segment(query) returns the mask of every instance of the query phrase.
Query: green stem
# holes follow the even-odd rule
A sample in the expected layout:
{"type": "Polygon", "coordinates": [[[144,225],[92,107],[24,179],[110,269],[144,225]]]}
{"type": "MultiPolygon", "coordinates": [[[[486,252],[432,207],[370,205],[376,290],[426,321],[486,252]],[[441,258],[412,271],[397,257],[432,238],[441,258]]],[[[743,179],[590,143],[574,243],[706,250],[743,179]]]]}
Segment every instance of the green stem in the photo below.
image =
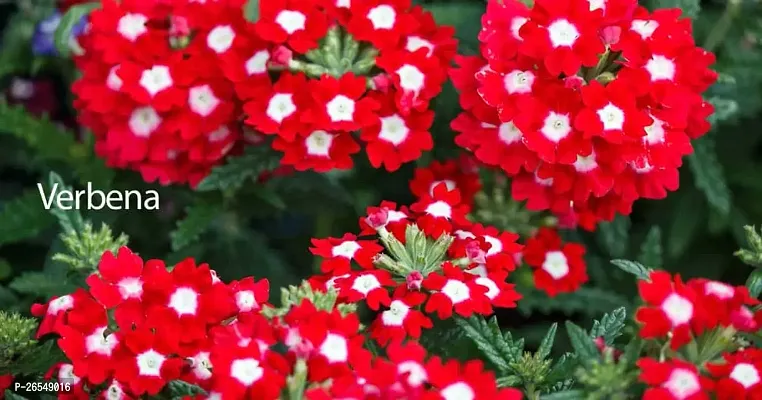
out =
{"type": "Polygon", "coordinates": [[[540,392],[536,390],[534,384],[527,384],[525,388],[526,396],[527,400],[539,400],[540,398],[540,392]]]}
{"type": "Polygon", "coordinates": [[[732,22],[740,10],[742,2],[741,0],[729,0],[724,12],[718,21],[714,26],[708,35],[704,44],[703,47],[706,51],[712,52],[722,43],[725,37],[732,26],[732,22]]]}

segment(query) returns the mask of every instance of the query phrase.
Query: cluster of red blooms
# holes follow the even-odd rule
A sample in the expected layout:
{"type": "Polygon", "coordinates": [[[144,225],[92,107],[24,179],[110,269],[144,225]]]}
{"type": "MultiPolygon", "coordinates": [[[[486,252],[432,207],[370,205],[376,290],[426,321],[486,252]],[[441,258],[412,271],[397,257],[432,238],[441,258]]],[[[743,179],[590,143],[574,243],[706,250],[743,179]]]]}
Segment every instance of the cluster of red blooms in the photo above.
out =
{"type": "Polygon", "coordinates": [[[457,49],[453,28],[437,26],[431,14],[405,0],[339,1],[317,0],[302,1],[276,0],[259,2],[259,20],[253,24],[244,18],[244,0],[193,1],[185,0],[102,0],[102,7],[91,13],[87,30],[76,39],[83,52],[75,58],[83,77],[72,86],[81,122],[95,132],[97,153],[112,167],[136,169],[148,181],[197,183],[228,154],[246,144],[262,144],[262,134],[274,136],[273,148],[284,153],[282,164],[319,171],[352,168],[352,155],[361,150],[353,132],[366,144],[366,153],[372,165],[393,171],[434,146],[429,129],[434,119],[428,103],[439,92],[446,78],[446,70],[457,49]]]}
{"type": "Polygon", "coordinates": [[[479,186],[476,176],[457,168],[456,162],[435,163],[428,168],[417,170],[410,189],[420,197],[409,208],[386,201],[377,207],[369,207],[367,216],[360,219],[360,235],[348,233],[340,238],[313,239],[312,253],[323,258],[321,269],[323,274],[309,279],[314,288],[320,290],[337,289],[339,301],[351,303],[364,300],[370,309],[380,311],[370,327],[370,335],[382,345],[409,337],[418,339],[423,328],[431,328],[434,324],[426,314],[436,314],[439,319],[448,319],[455,313],[466,318],[474,314],[491,315],[494,307],[513,308],[521,296],[506,280],[522,259],[533,268],[536,286],[553,296],[560,292],[572,292],[587,280],[583,246],[578,244],[563,243],[555,229],[543,228],[523,246],[517,243],[519,235],[469,221],[466,217],[472,198],[461,196],[462,192],[472,196],[479,186]],[[420,231],[429,243],[425,248],[417,244],[412,230],[420,231]],[[444,246],[439,253],[442,258],[424,259],[439,245],[444,246]],[[413,259],[405,259],[391,242],[397,242],[399,250],[405,247],[413,259]],[[441,243],[445,234],[453,239],[451,243],[441,243]]]}
{"type": "Polygon", "coordinates": [[[494,374],[485,370],[480,361],[461,363],[428,356],[422,347],[414,342],[396,343],[388,348],[386,358],[374,357],[363,346],[365,341],[357,314],[342,315],[337,309],[320,310],[307,300],[293,306],[281,317],[267,318],[261,311],[268,306],[269,283],[248,278],[224,284],[206,264],[198,265],[189,258],[170,270],[159,260],[144,261],[124,246],[116,254],[105,252],[96,272],[87,279],[88,288],[33,306],[33,313],[42,318],[37,336],[59,335],[58,345],[70,361],[54,366],[47,377],[72,384],[72,389],[58,395],[62,399],[88,399],[93,395],[109,399],[127,399],[160,392],[170,381],[178,379],[204,388],[212,399],[277,399],[285,389],[301,390],[306,399],[317,400],[336,398],[353,399],[521,399],[521,393],[514,389],[498,390],[494,374]],[[295,389],[287,377],[295,377],[305,383],[295,389]],[[286,345],[285,355],[272,347],[277,344],[286,345]]]}
{"type": "Polygon", "coordinates": [[[660,199],[678,188],[678,170],[684,156],[692,152],[691,141],[710,130],[706,119],[714,108],[700,96],[718,77],[707,67],[715,61],[714,55],[695,46],[690,19],[680,19],[680,9],[664,9],[650,12],[633,0],[536,0],[531,10],[518,0],[490,0],[482,20],[481,56],[456,57],[458,68],[451,71],[451,78],[461,93],[460,102],[464,110],[452,124],[458,145],[473,152],[481,162],[500,168],[512,179],[512,196],[517,200],[525,200],[531,210],[550,210],[589,230],[600,220],[612,220],[616,213],[629,214],[636,198],[660,199]]]}
{"type": "MultiPolygon", "coordinates": [[[[636,319],[641,325],[640,336],[646,339],[667,340],[670,348],[675,351],[683,351],[692,340],[707,343],[699,338],[723,332],[729,337],[736,332],[757,332],[762,326],[762,310],[752,311],[752,307],[759,305],[759,301],[751,297],[745,286],[734,287],[721,282],[704,279],[693,279],[684,284],[679,276],[672,277],[668,272],[651,272],[649,281],[639,281],[639,292],[646,305],[636,311],[636,319]]],[[[751,348],[722,354],[723,362],[713,361],[699,367],[679,359],[669,359],[661,362],[651,358],[643,358],[637,363],[641,370],[640,380],[650,386],[643,398],[648,400],[681,399],[709,399],[712,392],[720,399],[762,399],[762,350],[751,348]]]]}

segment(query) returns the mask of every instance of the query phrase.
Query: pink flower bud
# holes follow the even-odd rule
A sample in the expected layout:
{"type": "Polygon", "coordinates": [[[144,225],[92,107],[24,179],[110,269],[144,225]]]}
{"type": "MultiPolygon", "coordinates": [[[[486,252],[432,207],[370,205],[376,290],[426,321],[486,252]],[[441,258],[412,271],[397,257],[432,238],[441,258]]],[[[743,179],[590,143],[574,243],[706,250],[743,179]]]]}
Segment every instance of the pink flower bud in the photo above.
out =
{"type": "Polygon", "coordinates": [[[513,258],[516,265],[519,266],[522,264],[523,260],[523,253],[519,251],[513,254],[513,258]]]}
{"type": "Polygon", "coordinates": [[[418,271],[412,271],[406,278],[406,284],[408,290],[420,290],[422,285],[423,277],[422,273],[418,271]]]}
{"type": "Polygon", "coordinates": [[[191,32],[190,27],[186,18],[181,16],[170,16],[170,35],[175,36],[188,36],[191,32]]]}
{"type": "Polygon", "coordinates": [[[388,209],[382,207],[370,213],[366,218],[366,223],[372,228],[377,230],[383,227],[387,224],[389,216],[388,209]]]}
{"type": "Polygon", "coordinates": [[[594,342],[599,351],[602,353],[609,350],[613,351],[613,355],[614,361],[618,361],[621,356],[623,352],[619,350],[610,347],[606,345],[606,344],[603,337],[598,337],[594,339],[594,342]]]}
{"type": "Polygon", "coordinates": [[[280,46],[276,48],[272,56],[273,62],[279,65],[288,66],[293,59],[293,52],[285,46],[280,46]]]}
{"type": "Polygon", "coordinates": [[[564,80],[564,86],[567,88],[575,90],[580,90],[582,87],[584,83],[584,79],[582,77],[575,75],[567,77],[564,80]]]}
{"type": "Polygon", "coordinates": [[[602,29],[600,33],[600,37],[604,44],[608,46],[618,43],[620,39],[622,31],[621,27],[617,26],[609,26],[602,29]]]}
{"type": "Polygon", "coordinates": [[[466,245],[466,254],[468,259],[475,263],[482,264],[486,264],[486,255],[485,251],[481,247],[479,241],[473,240],[466,245]]]}
{"type": "Polygon", "coordinates": [[[382,92],[387,92],[391,84],[391,80],[389,78],[386,74],[381,74],[372,78],[372,82],[374,87],[378,90],[382,92]]]}

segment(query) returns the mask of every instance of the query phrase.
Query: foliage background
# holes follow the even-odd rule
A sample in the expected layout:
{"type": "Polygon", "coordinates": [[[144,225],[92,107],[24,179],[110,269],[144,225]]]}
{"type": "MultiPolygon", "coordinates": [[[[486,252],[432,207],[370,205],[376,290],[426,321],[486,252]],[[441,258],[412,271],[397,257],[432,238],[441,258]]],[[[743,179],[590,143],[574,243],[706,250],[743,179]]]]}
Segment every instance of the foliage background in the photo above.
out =
{"type": "MultiPolygon", "coordinates": [[[[411,164],[392,174],[372,168],[359,156],[354,171],[324,175],[304,173],[274,180],[266,185],[245,184],[235,195],[212,191],[197,193],[182,187],[161,187],[144,183],[136,173],[108,170],[93,155],[86,136],[73,127],[61,129],[54,122],[70,123],[73,118],[67,87],[76,74],[68,60],[56,57],[34,57],[30,46],[37,21],[51,14],[55,4],[50,0],[21,1],[1,4],[3,35],[0,51],[0,87],[7,93],[15,77],[52,83],[53,92],[36,95],[31,102],[53,102],[59,110],[42,120],[18,107],[0,103],[0,309],[27,311],[33,302],[69,291],[76,282],[67,281],[66,267],[50,257],[62,249],[56,218],[43,208],[36,184],[46,182],[49,171],[59,172],[66,183],[79,187],[90,180],[97,189],[157,189],[162,201],[160,211],[92,211],[85,217],[109,224],[115,232],[123,232],[130,236],[130,246],[146,258],[165,258],[171,263],[189,255],[209,263],[226,281],[248,275],[270,278],[273,289],[296,282],[314,272],[315,262],[308,250],[311,237],[341,236],[345,232],[353,232],[366,207],[387,199],[407,204],[413,201],[406,186],[416,165],[411,164]]],[[[705,1],[691,0],[652,0],[646,7],[679,7],[693,17],[697,43],[705,43],[717,54],[720,79],[707,95],[717,108],[712,133],[694,143],[696,153],[687,160],[682,170],[680,189],[663,201],[638,201],[632,215],[601,226],[596,233],[570,232],[570,236],[587,244],[590,281],[580,292],[551,299],[526,288],[526,276],[518,273],[516,279],[524,283],[525,298],[518,309],[498,314],[499,323],[516,337],[524,337],[529,348],[537,348],[551,322],[570,318],[583,326],[619,306],[630,306],[636,290],[632,277],[607,262],[614,258],[638,259],[645,264],[684,274],[685,278],[701,276],[741,285],[751,270],[731,255],[746,244],[742,227],[762,220],[762,5],[759,0],[705,1]]],[[[441,23],[455,25],[463,54],[475,54],[484,1],[422,1],[441,23]]],[[[457,94],[450,85],[436,101],[435,150],[418,161],[419,166],[458,155],[449,123],[458,112],[457,94]]],[[[273,164],[271,159],[251,156],[238,163],[242,174],[251,176],[273,164]]],[[[492,214],[506,213],[491,191],[486,192],[492,214]]],[[[463,346],[449,346],[464,355],[472,348],[463,341],[463,346]]],[[[566,343],[556,343],[555,352],[569,350],[566,343]]],[[[445,334],[438,339],[454,340],[445,334]]]]}

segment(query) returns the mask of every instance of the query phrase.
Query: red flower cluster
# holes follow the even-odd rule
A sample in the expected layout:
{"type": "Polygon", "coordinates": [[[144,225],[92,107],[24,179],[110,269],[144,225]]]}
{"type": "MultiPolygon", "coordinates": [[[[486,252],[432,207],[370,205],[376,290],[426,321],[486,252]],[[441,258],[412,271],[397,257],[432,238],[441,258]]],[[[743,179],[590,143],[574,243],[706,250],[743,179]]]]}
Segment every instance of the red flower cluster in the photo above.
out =
{"type": "Polygon", "coordinates": [[[409,0],[383,0],[348,2],[274,0],[260,3],[259,19],[255,24],[244,20],[244,0],[194,1],[102,0],[102,8],[92,12],[88,29],[76,40],[85,52],[75,59],[83,75],[73,87],[81,122],[95,132],[97,153],[112,167],[138,169],[146,181],[197,183],[237,145],[260,141],[243,134],[241,121],[261,134],[274,135],[273,148],[285,153],[281,164],[319,171],[351,168],[352,155],[361,149],[352,133],[358,131],[372,165],[393,171],[434,146],[429,130],[434,114],[427,107],[446,79],[446,69],[456,50],[453,28],[438,27],[431,14],[411,5],[409,0]]]}
{"type": "MultiPolygon", "coordinates": [[[[691,340],[706,344],[702,337],[710,338],[719,335],[731,336],[737,332],[757,332],[762,326],[762,309],[754,312],[751,307],[758,305],[759,301],[750,297],[746,286],[734,287],[721,282],[704,279],[693,279],[684,284],[679,276],[673,277],[667,272],[651,272],[649,281],[639,281],[639,293],[646,304],[636,311],[636,319],[641,325],[640,336],[647,339],[660,339],[667,340],[672,350],[682,350],[691,340]]],[[[650,386],[643,399],[709,399],[712,392],[720,399],[762,399],[762,353],[757,349],[742,349],[736,352],[723,354],[724,362],[711,362],[699,369],[695,365],[676,359],[661,362],[646,357],[637,363],[641,370],[640,380],[650,386]]]]}
{"type": "Polygon", "coordinates": [[[530,210],[549,210],[559,215],[571,215],[583,228],[592,230],[599,220],[612,220],[616,213],[629,214],[636,198],[660,199],[678,188],[678,170],[684,156],[692,152],[691,141],[710,130],[706,119],[714,108],[700,96],[717,79],[717,74],[707,68],[714,62],[714,55],[694,45],[690,20],[680,18],[680,9],[665,9],[650,13],[633,0],[571,1],[537,0],[531,10],[517,0],[489,1],[480,32],[481,56],[455,58],[460,67],[450,73],[461,94],[460,102],[465,111],[452,122],[452,128],[461,133],[456,138],[457,145],[472,151],[480,161],[499,168],[512,178],[512,196],[517,200],[526,200],[530,210]]]}
{"type": "Polygon", "coordinates": [[[356,314],[343,315],[337,310],[319,310],[307,300],[290,308],[283,317],[266,318],[261,311],[268,306],[268,281],[249,278],[224,284],[206,264],[198,265],[189,258],[170,270],[159,260],[145,261],[125,247],[116,256],[107,251],[103,256],[97,271],[86,280],[89,287],[33,307],[33,313],[43,318],[37,335],[57,334],[59,346],[70,361],[52,367],[47,377],[72,384],[72,390],[58,394],[61,399],[88,399],[92,394],[111,399],[137,398],[145,394],[153,395],[161,391],[169,381],[179,379],[199,386],[208,391],[210,398],[231,399],[277,399],[286,387],[288,377],[300,376],[307,383],[299,390],[306,391],[306,399],[352,398],[357,399],[405,398],[410,399],[521,399],[521,393],[514,389],[498,390],[494,374],[484,370],[480,361],[443,363],[438,357],[428,358],[420,344],[398,343],[388,348],[388,359],[375,358],[363,347],[365,340],[356,314]],[[286,345],[285,355],[276,351],[275,344],[286,345]],[[305,389],[312,383],[321,384],[312,389],[305,389]]]}
{"type": "Polygon", "coordinates": [[[588,281],[584,256],[586,250],[581,244],[573,243],[564,243],[556,230],[549,228],[540,228],[534,236],[527,240],[523,253],[523,261],[534,269],[534,282],[536,287],[544,291],[551,297],[563,292],[574,292],[583,284],[588,281]]]}

